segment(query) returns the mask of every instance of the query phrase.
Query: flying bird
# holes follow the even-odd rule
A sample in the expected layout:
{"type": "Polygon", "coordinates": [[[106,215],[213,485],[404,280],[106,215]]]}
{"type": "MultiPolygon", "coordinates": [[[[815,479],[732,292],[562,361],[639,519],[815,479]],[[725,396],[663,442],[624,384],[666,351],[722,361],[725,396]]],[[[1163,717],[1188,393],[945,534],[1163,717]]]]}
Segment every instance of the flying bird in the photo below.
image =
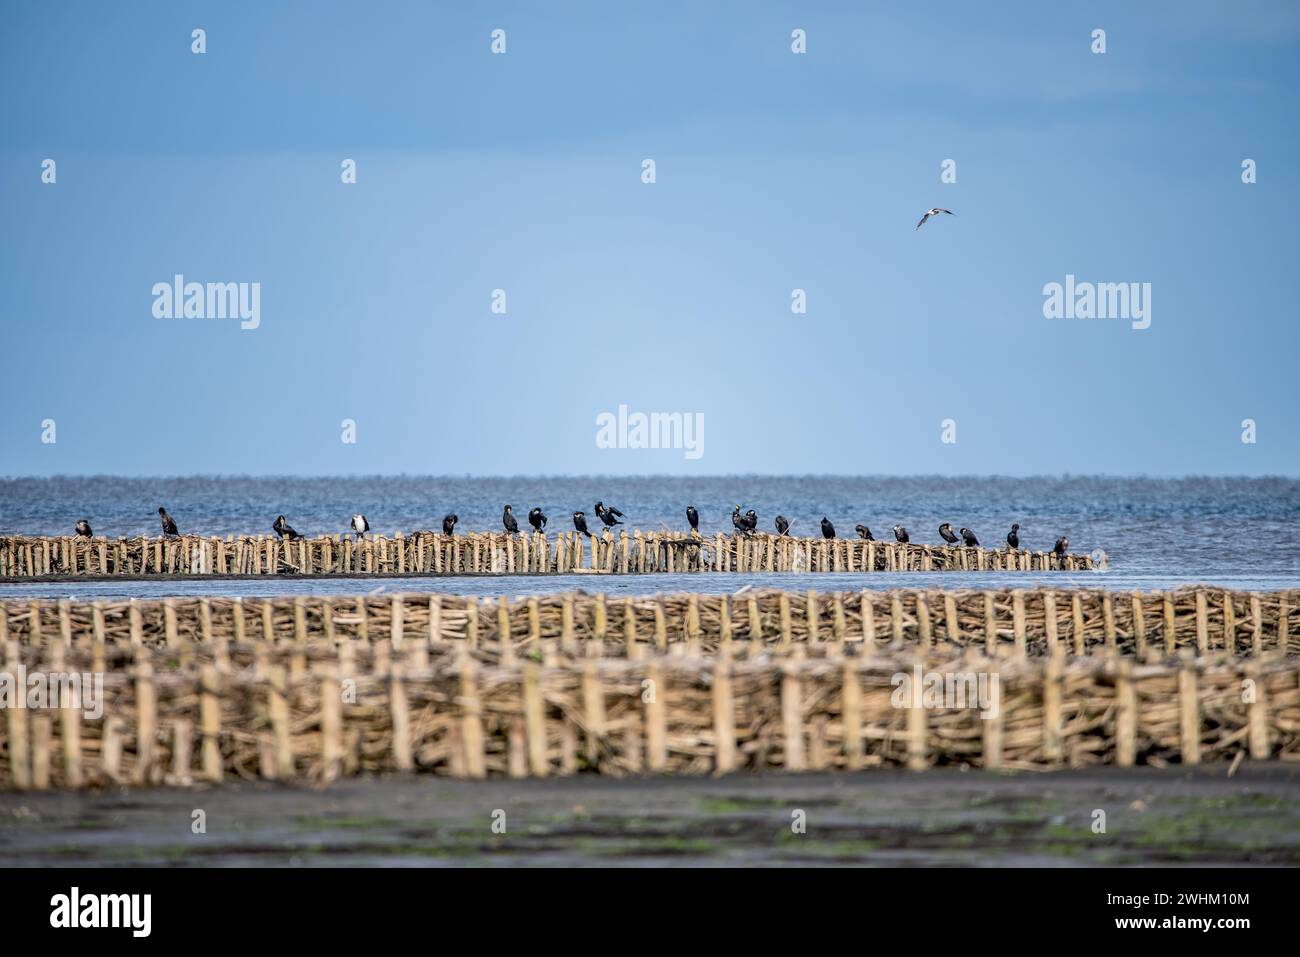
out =
{"type": "Polygon", "coordinates": [[[547,517],[539,507],[534,507],[528,514],[528,521],[536,531],[544,531],[547,521],[547,517]]]}
{"type": "Polygon", "coordinates": [[[609,528],[622,523],[618,519],[624,517],[622,512],[612,507],[605,507],[602,502],[595,502],[595,510],[598,518],[609,528]]]}
{"type": "Polygon", "coordinates": [[[518,532],[518,527],[517,522],[512,513],[512,505],[506,504],[504,508],[502,520],[504,528],[509,534],[513,535],[518,532]]]}
{"type": "Polygon", "coordinates": [[[291,541],[295,540],[301,537],[287,522],[284,515],[279,515],[273,524],[273,529],[281,539],[287,538],[291,541]]]}
{"type": "Polygon", "coordinates": [[[359,536],[363,536],[368,531],[370,527],[366,518],[363,514],[358,513],[351,517],[351,526],[354,532],[359,536]]]}
{"type": "Polygon", "coordinates": [[[784,536],[788,535],[790,524],[788,520],[783,515],[777,515],[775,519],[775,526],[779,535],[784,536]]]}
{"type": "Polygon", "coordinates": [[[77,522],[75,528],[77,535],[83,537],[93,537],[93,532],[91,526],[86,518],[77,522]]]}
{"type": "Polygon", "coordinates": [[[835,538],[835,530],[833,524],[825,517],[823,517],[820,524],[822,532],[824,538],[829,539],[835,538]]]}
{"type": "Polygon", "coordinates": [[[1013,523],[1011,529],[1006,538],[1008,546],[1012,549],[1018,549],[1020,545],[1018,531],[1020,527],[1018,523],[1013,523]]]}
{"type": "Polygon", "coordinates": [[[897,541],[901,543],[906,543],[910,542],[910,538],[907,529],[900,524],[896,524],[893,528],[894,533],[897,541]]]}
{"type": "Polygon", "coordinates": [[[587,526],[585,512],[581,511],[575,511],[572,516],[575,529],[580,533],[592,537],[587,526]]]}
{"type": "Polygon", "coordinates": [[[697,509],[693,506],[688,506],[686,510],[686,515],[691,529],[698,532],[699,516],[697,509]]]}
{"type": "Polygon", "coordinates": [[[442,524],[443,534],[448,535],[453,534],[455,526],[458,520],[458,516],[453,513],[444,516],[442,524]]]}
{"type": "Polygon", "coordinates": [[[919,230],[929,219],[942,213],[950,215],[954,215],[950,210],[939,208],[930,208],[923,216],[916,226],[916,230],[919,230]]]}
{"type": "Polygon", "coordinates": [[[958,541],[958,537],[953,531],[950,523],[945,522],[939,526],[938,531],[945,542],[952,545],[958,541]]]}
{"type": "Polygon", "coordinates": [[[867,526],[861,524],[855,525],[855,530],[859,537],[860,538],[867,541],[875,541],[870,530],[867,526]]]}
{"type": "Polygon", "coordinates": [[[963,540],[963,544],[968,547],[979,547],[979,543],[974,533],[969,529],[964,527],[958,530],[963,540]]]}
{"type": "Polygon", "coordinates": [[[164,536],[178,536],[178,531],[177,526],[173,519],[169,516],[164,507],[159,506],[158,510],[161,520],[162,531],[164,536]]]}

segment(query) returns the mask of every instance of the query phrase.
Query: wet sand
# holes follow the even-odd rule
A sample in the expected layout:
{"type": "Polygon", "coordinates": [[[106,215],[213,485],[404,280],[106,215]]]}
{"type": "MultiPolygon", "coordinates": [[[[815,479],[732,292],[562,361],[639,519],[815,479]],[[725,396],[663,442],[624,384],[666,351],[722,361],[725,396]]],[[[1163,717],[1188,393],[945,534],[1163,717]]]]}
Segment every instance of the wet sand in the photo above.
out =
{"type": "Polygon", "coordinates": [[[249,782],[196,790],[122,789],[94,793],[0,794],[0,866],[266,865],[275,866],[796,866],[1021,865],[1039,866],[1212,865],[1300,865],[1300,765],[1245,763],[1230,779],[1224,764],[1193,769],[1109,768],[1041,774],[940,770],[689,778],[506,780],[470,782],[425,776],[348,780],[321,791],[249,782]],[[206,815],[206,833],[191,832],[196,809],[206,815]],[[1093,832],[1096,810],[1105,811],[1105,833],[1093,832]]]}

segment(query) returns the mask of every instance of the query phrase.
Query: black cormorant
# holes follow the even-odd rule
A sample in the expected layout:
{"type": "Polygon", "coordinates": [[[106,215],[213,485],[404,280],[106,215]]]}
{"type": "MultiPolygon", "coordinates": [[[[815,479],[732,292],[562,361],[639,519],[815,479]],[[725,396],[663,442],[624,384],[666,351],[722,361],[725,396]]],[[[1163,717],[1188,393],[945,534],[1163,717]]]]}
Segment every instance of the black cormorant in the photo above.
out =
{"type": "Polygon", "coordinates": [[[164,507],[159,507],[158,510],[161,520],[162,532],[164,536],[178,536],[178,531],[177,526],[173,519],[168,515],[164,507]]]}
{"type": "Polygon", "coordinates": [[[907,529],[900,524],[896,524],[893,528],[894,533],[897,541],[901,543],[906,543],[910,542],[910,538],[907,529]]]}
{"type": "Polygon", "coordinates": [[[444,516],[442,524],[443,534],[448,535],[453,534],[455,525],[458,521],[458,516],[453,513],[444,516]]]}
{"type": "Polygon", "coordinates": [[[287,538],[291,541],[301,537],[287,522],[284,515],[279,515],[273,524],[273,529],[281,539],[287,538]]]}
{"type": "Polygon", "coordinates": [[[979,542],[975,535],[970,529],[964,527],[958,530],[962,538],[963,544],[968,547],[979,547],[979,542]]]}
{"type": "Polygon", "coordinates": [[[867,526],[860,524],[855,526],[855,530],[860,538],[867,541],[875,541],[870,530],[867,526]]]}
{"type": "Polygon", "coordinates": [[[599,519],[603,522],[605,526],[611,528],[615,525],[624,524],[617,519],[624,517],[622,512],[612,507],[605,507],[602,502],[595,502],[595,510],[599,519]]]}
{"type": "Polygon", "coordinates": [[[775,519],[775,526],[779,535],[784,536],[788,535],[790,524],[788,520],[783,515],[777,515],[775,519]]]}
{"type": "Polygon", "coordinates": [[[686,510],[686,514],[690,528],[695,531],[698,531],[699,521],[699,515],[697,509],[693,506],[688,506],[686,510]]]}
{"type": "Polygon", "coordinates": [[[512,505],[506,504],[504,508],[502,520],[504,528],[509,534],[513,535],[518,532],[518,527],[517,522],[512,513],[512,505]]]}
{"type": "Polygon", "coordinates": [[[1018,523],[1013,523],[1011,529],[1006,538],[1008,546],[1012,549],[1019,549],[1020,545],[1018,531],[1020,527],[1018,523]]]}
{"type": "Polygon", "coordinates": [[[93,532],[88,520],[82,519],[77,522],[75,528],[77,535],[83,537],[93,537],[93,532]]]}
{"type": "Polygon", "coordinates": [[[576,510],[573,514],[573,521],[575,529],[580,533],[592,537],[588,529],[586,521],[585,512],[576,510]]]}
{"type": "Polygon", "coordinates": [[[938,529],[939,533],[944,541],[949,544],[955,544],[958,540],[958,536],[953,533],[950,523],[944,522],[938,529]]]}
{"type": "Polygon", "coordinates": [[[833,539],[835,536],[835,530],[833,524],[824,516],[821,521],[821,528],[824,539],[833,539]]]}
{"type": "Polygon", "coordinates": [[[547,517],[539,507],[534,507],[528,514],[528,521],[536,531],[544,531],[547,521],[547,517]]]}

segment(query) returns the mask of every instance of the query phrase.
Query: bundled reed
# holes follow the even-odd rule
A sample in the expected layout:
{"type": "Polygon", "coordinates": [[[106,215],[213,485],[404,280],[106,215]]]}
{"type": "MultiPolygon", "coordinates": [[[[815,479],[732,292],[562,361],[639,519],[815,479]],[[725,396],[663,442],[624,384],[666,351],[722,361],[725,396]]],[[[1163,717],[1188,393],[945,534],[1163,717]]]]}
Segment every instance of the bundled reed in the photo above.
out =
{"type": "Polygon", "coordinates": [[[1104,590],[903,590],[830,593],[744,590],[734,595],[677,594],[635,598],[573,593],[515,599],[406,594],[349,597],[289,596],[274,598],[169,598],[158,600],[0,601],[0,639],[38,647],[56,643],[67,649],[145,646],[174,652],[248,643],[375,642],[425,642],[432,650],[449,643],[484,650],[494,661],[533,652],[553,639],[567,652],[585,653],[587,644],[600,645],[602,655],[634,657],[642,652],[661,653],[680,643],[692,653],[714,653],[723,646],[744,645],[748,654],[797,645],[842,647],[979,647],[988,655],[1043,656],[1058,650],[1077,655],[1127,655],[1151,662],[1186,649],[1196,653],[1300,655],[1300,629],[1295,623],[1300,591],[1248,592],[1198,587],[1164,591],[1122,593],[1104,590]]]}
{"type": "MultiPolygon", "coordinates": [[[[556,662],[519,660],[486,666],[468,654],[430,660],[420,641],[399,650],[378,642],[367,669],[358,666],[353,642],[342,642],[332,660],[295,661],[295,649],[264,646],[251,669],[204,665],[159,671],[151,648],[136,646],[130,666],[105,676],[106,711],[94,721],[75,709],[8,708],[0,714],[0,787],[34,788],[215,782],[230,778],[326,782],[342,775],[412,771],[461,777],[663,773],[696,774],[781,768],[788,771],[951,764],[1020,769],[1198,762],[1234,758],[1300,760],[1300,663],[1293,659],[1250,660],[1204,657],[1141,665],[1128,658],[991,658],[980,653],[800,655],[742,660],[665,655],[556,662]],[[998,703],[944,700],[938,705],[896,693],[900,674],[996,675],[998,703]]],[[[55,647],[66,669],[80,666],[82,654],[55,647]]],[[[16,668],[17,642],[5,649],[10,669],[16,668]]]]}
{"type": "Polygon", "coordinates": [[[1090,555],[1067,555],[1059,559],[1050,552],[835,539],[785,537],[765,534],[701,537],[671,532],[620,531],[616,537],[607,530],[586,540],[577,533],[512,535],[486,532],[451,536],[428,531],[358,539],[336,535],[282,541],[274,536],[182,536],[167,538],[0,537],[0,579],[80,576],[237,575],[411,575],[743,572],[1008,571],[1086,570],[1095,567],[1090,555]]]}

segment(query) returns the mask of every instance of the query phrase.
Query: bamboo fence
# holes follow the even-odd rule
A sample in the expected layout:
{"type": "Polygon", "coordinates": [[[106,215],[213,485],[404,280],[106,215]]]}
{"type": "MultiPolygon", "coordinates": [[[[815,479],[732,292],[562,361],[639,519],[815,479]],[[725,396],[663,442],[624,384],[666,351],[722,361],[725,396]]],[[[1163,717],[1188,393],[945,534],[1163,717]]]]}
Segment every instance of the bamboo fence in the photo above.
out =
{"type": "MultiPolygon", "coordinates": [[[[357,667],[354,642],[341,642],[333,658],[295,667],[293,650],[263,645],[253,668],[202,666],[158,671],[149,646],[135,646],[130,666],[104,676],[105,712],[93,721],[78,709],[6,708],[0,719],[0,787],[36,789],[114,784],[187,784],[237,779],[326,782],[343,775],[414,771],[462,777],[664,773],[697,774],[780,768],[789,771],[947,765],[1021,769],[1200,762],[1233,758],[1300,760],[1300,661],[1290,657],[1261,660],[1192,655],[1151,665],[1120,657],[990,658],[980,652],[804,656],[800,645],[788,655],[750,660],[657,655],[641,659],[592,657],[585,661],[482,664],[469,655],[430,659],[419,641],[398,651],[378,642],[367,670],[357,667]],[[913,671],[944,676],[997,675],[997,707],[945,700],[940,708],[896,693],[899,676],[913,671]]],[[[53,645],[51,667],[73,670],[86,666],[85,655],[53,645]]],[[[17,670],[17,641],[4,650],[10,671],[17,670]]]]}
{"type": "Polygon", "coordinates": [[[462,644],[493,662],[536,653],[554,640],[565,654],[589,654],[588,645],[598,645],[602,656],[634,657],[665,653],[680,644],[686,654],[716,654],[720,648],[741,647],[748,656],[798,645],[835,653],[852,644],[868,649],[979,647],[988,655],[1044,656],[1060,650],[1073,655],[1127,655],[1149,663],[1186,649],[1198,654],[1300,656],[1300,591],[1250,592],[1194,587],[1165,591],[1123,593],[1098,589],[902,590],[829,593],[743,590],[733,595],[680,594],[617,598],[581,592],[521,598],[406,594],[349,597],[287,596],[273,598],[175,597],[153,600],[9,600],[0,602],[0,639],[41,650],[56,643],[67,651],[138,647],[215,656],[213,649],[257,644],[306,646],[317,643],[422,643],[431,649],[462,644]]]}
{"type": "Polygon", "coordinates": [[[605,532],[585,540],[578,533],[509,535],[489,532],[454,535],[425,532],[356,538],[334,535],[288,541],[272,536],[197,536],[116,538],[0,536],[0,579],[81,576],[227,575],[406,575],[742,572],[997,571],[1087,570],[1095,567],[1090,555],[1067,555],[1059,559],[1051,552],[837,539],[783,537],[761,533],[703,538],[675,532],[605,532]]]}

